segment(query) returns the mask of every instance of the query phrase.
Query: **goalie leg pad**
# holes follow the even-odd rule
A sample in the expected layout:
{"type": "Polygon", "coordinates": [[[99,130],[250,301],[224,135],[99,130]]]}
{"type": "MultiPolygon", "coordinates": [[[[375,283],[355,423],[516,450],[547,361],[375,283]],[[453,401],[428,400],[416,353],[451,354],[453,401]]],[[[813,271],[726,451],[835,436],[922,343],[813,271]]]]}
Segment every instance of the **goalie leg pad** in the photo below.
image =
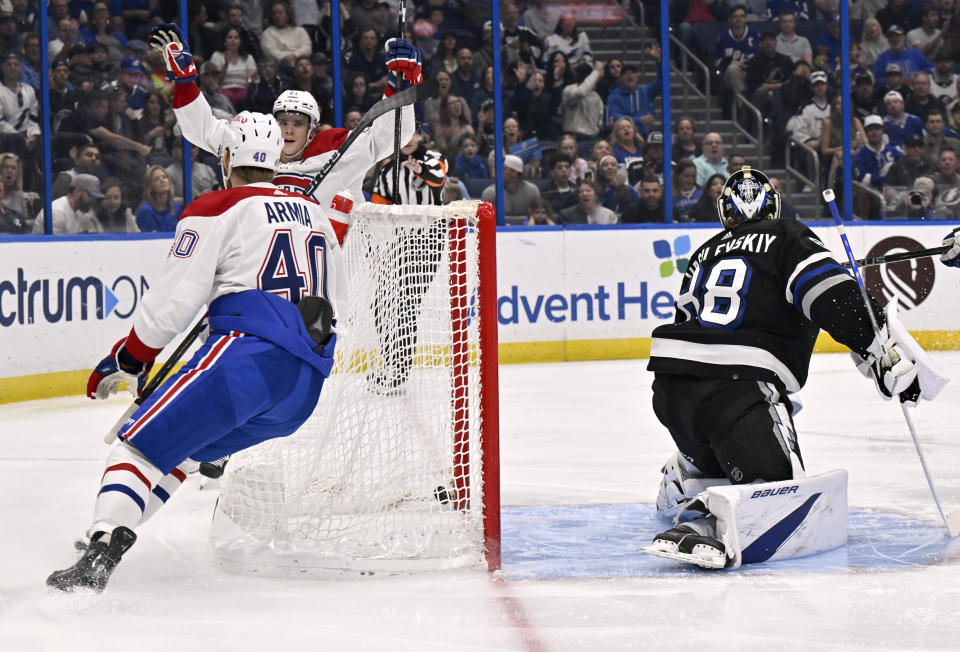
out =
{"type": "Polygon", "coordinates": [[[709,488],[700,499],[716,518],[716,537],[725,545],[729,568],[736,568],[743,564],[801,557],[826,551],[847,544],[847,471],[835,470],[820,475],[794,480],[709,488]]]}

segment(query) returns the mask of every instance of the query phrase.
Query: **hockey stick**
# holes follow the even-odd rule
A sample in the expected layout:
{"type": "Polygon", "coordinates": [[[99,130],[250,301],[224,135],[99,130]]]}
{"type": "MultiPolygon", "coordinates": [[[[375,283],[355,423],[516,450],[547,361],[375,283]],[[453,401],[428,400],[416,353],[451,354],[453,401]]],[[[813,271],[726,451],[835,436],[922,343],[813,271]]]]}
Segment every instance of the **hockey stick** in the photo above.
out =
{"type": "Polygon", "coordinates": [[[140,394],[105,435],[104,442],[110,445],[117,437],[118,431],[132,415],[150,396],[157,389],[180,359],[199,336],[203,328],[205,318],[200,318],[167,360],[148,382],[140,394]]]}
{"type": "MultiPolygon", "coordinates": [[[[393,187],[392,202],[395,206],[400,203],[399,184],[400,177],[401,135],[401,111],[398,107],[395,112],[394,143],[394,168],[392,174],[393,187]]],[[[406,12],[406,0],[400,0],[399,13],[398,38],[402,39],[404,36],[403,32],[406,12]]],[[[396,77],[398,90],[403,89],[403,75],[399,74],[396,77]]]]}
{"type": "MultiPolygon", "coordinates": [[[[878,265],[939,255],[946,252],[951,247],[945,246],[941,246],[921,250],[863,258],[856,261],[857,265],[861,267],[875,266],[878,265]]],[[[843,264],[847,269],[851,268],[851,264],[848,262],[843,264]]]]}
{"type": "MultiPolygon", "coordinates": [[[[860,274],[859,268],[846,235],[842,219],[839,214],[835,201],[835,195],[833,189],[827,189],[822,192],[823,197],[831,212],[832,216],[840,234],[842,243],[868,313],[872,328],[878,341],[881,341],[879,325],[871,307],[870,299],[860,274]]],[[[930,491],[938,511],[951,537],[957,537],[960,533],[960,509],[953,511],[949,516],[944,513],[931,476],[911,417],[905,404],[901,402],[901,409],[909,431],[912,438],[930,491]]]]}
{"type": "Polygon", "coordinates": [[[406,105],[424,101],[435,96],[438,91],[438,83],[435,78],[430,78],[417,85],[396,93],[390,97],[382,99],[371,107],[363,116],[341,145],[326,163],[302,193],[310,198],[330,171],[343,155],[362,133],[379,117],[391,111],[399,109],[406,105]]]}

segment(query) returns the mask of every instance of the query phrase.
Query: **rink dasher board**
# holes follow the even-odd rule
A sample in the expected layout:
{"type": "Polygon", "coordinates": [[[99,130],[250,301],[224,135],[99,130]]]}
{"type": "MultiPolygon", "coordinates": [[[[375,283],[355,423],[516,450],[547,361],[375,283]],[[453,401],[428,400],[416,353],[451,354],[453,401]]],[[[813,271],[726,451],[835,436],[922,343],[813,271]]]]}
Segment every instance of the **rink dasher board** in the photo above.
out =
{"type": "MultiPolygon", "coordinates": [[[[673,318],[673,302],[689,258],[716,230],[715,225],[686,225],[674,228],[646,225],[622,225],[610,227],[536,228],[501,228],[497,233],[499,338],[500,361],[505,363],[647,357],[652,329],[673,318]]],[[[90,369],[129,330],[144,293],[155,283],[171,245],[171,236],[142,234],[123,236],[48,236],[0,241],[0,403],[81,393],[90,369]]],[[[951,302],[960,289],[960,273],[928,258],[865,270],[866,280],[888,296],[898,296],[903,306],[902,319],[924,347],[932,349],[960,349],[960,315],[951,302]]],[[[861,256],[924,248],[940,243],[948,224],[900,223],[860,225],[853,223],[846,230],[855,254],[861,256]]],[[[815,225],[814,232],[843,261],[843,251],[835,228],[815,225]]],[[[823,333],[817,347],[824,352],[844,350],[823,333]]],[[[164,360],[176,341],[159,358],[164,360]]]]}

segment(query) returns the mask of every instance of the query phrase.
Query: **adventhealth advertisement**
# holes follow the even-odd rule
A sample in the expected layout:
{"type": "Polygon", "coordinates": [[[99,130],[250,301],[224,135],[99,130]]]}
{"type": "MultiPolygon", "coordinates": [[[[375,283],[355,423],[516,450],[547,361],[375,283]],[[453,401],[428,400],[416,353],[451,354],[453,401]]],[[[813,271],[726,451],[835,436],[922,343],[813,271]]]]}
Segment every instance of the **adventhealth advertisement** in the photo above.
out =
{"type": "MultiPolygon", "coordinates": [[[[498,312],[501,361],[507,362],[644,356],[652,329],[673,319],[673,303],[691,256],[717,229],[710,224],[707,228],[583,228],[563,230],[504,229],[498,232],[498,312]]],[[[144,293],[155,283],[171,244],[170,238],[106,240],[0,241],[0,388],[4,379],[88,370],[129,330],[144,293]]],[[[895,296],[902,306],[902,319],[911,331],[922,333],[921,344],[938,348],[957,348],[960,314],[954,307],[960,286],[960,270],[944,267],[935,257],[864,268],[864,281],[883,304],[895,296]]],[[[857,257],[914,251],[938,245],[950,225],[937,223],[900,226],[848,226],[848,238],[857,257]]],[[[835,228],[824,226],[813,229],[841,261],[846,258],[835,228]]]]}

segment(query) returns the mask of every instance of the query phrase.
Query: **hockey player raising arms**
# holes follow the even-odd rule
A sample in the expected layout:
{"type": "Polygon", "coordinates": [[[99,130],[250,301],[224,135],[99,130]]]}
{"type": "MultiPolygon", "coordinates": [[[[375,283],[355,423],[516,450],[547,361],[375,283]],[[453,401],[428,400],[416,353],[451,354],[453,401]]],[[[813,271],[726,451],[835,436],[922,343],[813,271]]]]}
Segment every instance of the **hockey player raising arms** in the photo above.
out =
{"type": "Polygon", "coordinates": [[[245,112],[217,126],[227,189],[205,195],[185,207],[160,280],[145,296],[130,333],[116,344],[88,378],[88,396],[103,398],[116,391],[120,381],[142,385],[155,357],[208,303],[210,335],[192,359],[153,393],[118,431],[119,442],[110,453],[100,485],[86,551],[74,567],[52,573],[46,584],[66,592],[82,586],[102,591],[117,563],[135,541],[134,528],[167,500],[198,462],[210,462],[265,440],[292,434],[312,413],[332,364],[336,340],[329,330],[339,273],[340,243],[349,225],[328,219],[319,205],[300,194],[280,189],[271,183],[283,145],[280,128],[272,116],[245,112]]]}
{"type": "MultiPolygon", "coordinates": [[[[276,185],[289,190],[304,190],[347,137],[348,129],[333,128],[317,132],[320,113],[316,100],[306,91],[286,90],[274,102],[273,114],[282,130],[283,151],[274,181],[276,185]]],[[[192,55],[185,49],[177,27],[171,24],[160,24],[153,28],[149,40],[151,46],[163,51],[169,78],[175,82],[173,108],[184,136],[191,143],[216,154],[221,150],[221,121],[215,118],[207,102],[194,82],[197,72],[192,55]]],[[[379,161],[393,154],[395,115],[391,112],[375,120],[369,132],[359,137],[345,153],[313,196],[325,207],[339,190],[349,189],[354,197],[362,197],[362,182],[366,172],[379,161]]],[[[420,51],[405,39],[394,38],[386,42],[385,55],[388,72],[384,94],[387,98],[396,92],[398,75],[402,75],[409,85],[416,85],[422,82],[420,51]]],[[[401,110],[401,142],[408,142],[414,130],[414,113],[411,104],[401,110]]]]}
{"type": "Polygon", "coordinates": [[[647,552],[711,568],[737,567],[741,564],[805,555],[842,545],[846,540],[846,472],[839,470],[806,479],[788,396],[804,386],[816,338],[821,328],[853,351],[859,368],[873,376],[885,397],[899,394],[901,401],[916,401],[920,393],[916,345],[891,309],[878,316],[881,334],[876,338],[858,284],[810,229],[795,220],[779,220],[780,198],[764,174],[746,167],[727,178],[716,204],[724,230],[710,238],[692,257],[677,299],[675,322],[653,330],[649,369],[655,372],[653,406],[658,419],[669,430],[679,452],[665,464],[657,507],[661,516],[676,516],[674,528],[657,535],[647,552]]]}

